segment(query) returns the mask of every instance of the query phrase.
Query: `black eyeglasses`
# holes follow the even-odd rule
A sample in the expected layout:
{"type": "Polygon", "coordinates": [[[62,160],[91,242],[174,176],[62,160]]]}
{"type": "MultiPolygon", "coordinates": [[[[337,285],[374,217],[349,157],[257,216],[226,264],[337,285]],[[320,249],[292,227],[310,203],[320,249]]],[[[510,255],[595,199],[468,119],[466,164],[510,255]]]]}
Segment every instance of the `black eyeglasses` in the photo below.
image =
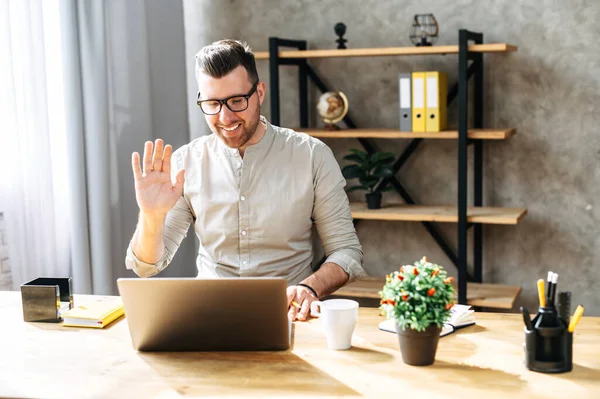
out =
{"type": "Polygon", "coordinates": [[[240,112],[245,111],[248,107],[248,100],[256,91],[258,83],[258,80],[247,95],[236,95],[221,100],[215,99],[199,100],[200,94],[198,92],[198,97],[197,104],[205,115],[216,115],[220,112],[224,103],[231,112],[240,112]]]}

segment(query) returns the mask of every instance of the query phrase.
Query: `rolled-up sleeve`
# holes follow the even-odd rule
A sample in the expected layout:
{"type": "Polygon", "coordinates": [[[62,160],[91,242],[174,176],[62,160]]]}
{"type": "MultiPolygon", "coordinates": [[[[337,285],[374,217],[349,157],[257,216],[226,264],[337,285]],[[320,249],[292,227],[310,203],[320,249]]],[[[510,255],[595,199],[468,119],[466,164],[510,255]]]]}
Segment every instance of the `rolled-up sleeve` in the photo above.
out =
{"type": "Polygon", "coordinates": [[[344,189],[346,181],[336,160],[330,148],[320,141],[316,146],[313,161],[314,191],[315,196],[312,217],[324,247],[326,258],[325,262],[330,262],[339,265],[349,276],[347,284],[357,280],[367,275],[363,267],[363,252],[354,227],[348,196],[344,189]]]}
{"type": "MultiPolygon", "coordinates": [[[[169,265],[182,242],[185,237],[194,218],[193,213],[184,194],[179,199],[173,208],[169,211],[165,220],[164,233],[164,240],[165,246],[163,256],[155,263],[148,263],[140,260],[132,250],[132,242],[131,240],[126,252],[126,268],[133,270],[139,277],[150,277],[159,273],[169,265]]],[[[183,148],[173,153],[172,160],[172,167],[171,176],[173,182],[177,173],[183,166],[183,148]]]]}

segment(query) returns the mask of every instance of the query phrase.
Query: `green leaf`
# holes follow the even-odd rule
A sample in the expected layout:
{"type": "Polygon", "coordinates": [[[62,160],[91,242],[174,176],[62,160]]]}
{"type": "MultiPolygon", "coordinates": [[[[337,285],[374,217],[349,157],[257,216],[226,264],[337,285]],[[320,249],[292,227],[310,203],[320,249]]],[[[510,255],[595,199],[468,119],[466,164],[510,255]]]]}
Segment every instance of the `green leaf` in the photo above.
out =
{"type": "Polygon", "coordinates": [[[379,165],[381,166],[377,166],[373,172],[373,175],[382,178],[388,178],[394,176],[394,173],[392,169],[388,167],[383,166],[379,165]]]}
{"type": "Polygon", "coordinates": [[[354,154],[358,155],[361,159],[363,161],[367,160],[368,158],[368,153],[358,149],[350,149],[349,151],[354,154]]]}
{"type": "Polygon", "coordinates": [[[361,164],[364,162],[364,158],[356,154],[349,154],[345,156],[344,155],[343,159],[355,162],[359,164],[361,164]]]}
{"type": "Polygon", "coordinates": [[[374,163],[379,164],[383,164],[388,163],[394,160],[395,156],[393,153],[389,152],[377,152],[372,155],[371,160],[374,163]]]}
{"type": "Polygon", "coordinates": [[[357,178],[361,178],[365,176],[365,171],[357,165],[347,165],[342,169],[342,173],[344,177],[344,178],[348,179],[357,178]]]}
{"type": "Polygon", "coordinates": [[[379,178],[372,176],[363,176],[359,178],[359,182],[363,185],[369,187],[374,187],[377,183],[379,180],[379,178]]]}

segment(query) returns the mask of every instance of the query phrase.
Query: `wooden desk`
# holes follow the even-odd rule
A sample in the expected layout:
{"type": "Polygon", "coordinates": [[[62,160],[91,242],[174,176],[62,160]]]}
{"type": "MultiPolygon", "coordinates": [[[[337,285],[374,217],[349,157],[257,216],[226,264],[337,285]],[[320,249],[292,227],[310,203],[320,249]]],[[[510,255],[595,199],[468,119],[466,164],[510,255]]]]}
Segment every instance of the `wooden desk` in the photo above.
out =
{"type": "MultiPolygon", "coordinates": [[[[369,396],[380,398],[519,398],[569,398],[600,397],[600,318],[583,318],[575,332],[574,367],[573,372],[555,375],[530,372],[524,366],[522,319],[518,314],[477,313],[478,324],[441,339],[435,365],[427,367],[410,367],[402,362],[396,335],[378,330],[376,325],[381,319],[376,309],[361,309],[352,349],[347,351],[332,351],[327,349],[318,319],[295,325],[293,350],[283,352],[236,352],[138,353],[132,349],[126,320],[122,318],[104,330],[72,328],[54,324],[22,322],[20,292],[0,292],[0,317],[2,330],[0,344],[0,397],[134,398],[199,396],[290,397],[346,397],[369,396]]],[[[76,303],[86,298],[76,297],[76,303]]]]}

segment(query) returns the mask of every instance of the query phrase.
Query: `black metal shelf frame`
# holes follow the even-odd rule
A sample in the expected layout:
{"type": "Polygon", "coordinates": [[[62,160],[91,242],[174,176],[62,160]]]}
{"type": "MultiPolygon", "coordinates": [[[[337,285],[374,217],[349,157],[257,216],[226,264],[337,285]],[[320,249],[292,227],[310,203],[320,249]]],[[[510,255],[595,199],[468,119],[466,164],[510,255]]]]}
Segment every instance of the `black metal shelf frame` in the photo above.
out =
{"type": "MultiPolygon", "coordinates": [[[[421,222],[429,233],[458,270],[458,302],[466,305],[467,291],[467,281],[482,283],[483,231],[483,225],[479,223],[467,223],[468,189],[468,145],[473,144],[474,169],[473,206],[483,206],[483,140],[468,140],[468,90],[469,80],[473,78],[474,91],[473,112],[473,120],[474,128],[483,128],[483,53],[470,52],[468,46],[471,41],[477,44],[483,44],[483,34],[461,29],[459,33],[458,80],[448,91],[447,102],[448,106],[458,97],[458,200],[458,216],[457,233],[458,250],[456,254],[433,222],[421,222]],[[473,276],[467,271],[467,247],[468,230],[473,227],[473,276]]],[[[269,37],[269,56],[271,123],[280,126],[279,71],[279,65],[298,65],[299,103],[300,128],[308,128],[308,79],[310,79],[322,93],[330,91],[305,58],[279,58],[279,47],[292,47],[301,50],[307,50],[307,42],[303,40],[292,40],[269,37]]],[[[381,179],[375,190],[380,191],[391,184],[407,204],[417,204],[396,177],[381,179]]],[[[423,138],[414,138],[394,162],[393,168],[396,174],[422,142],[423,138]]],[[[368,153],[376,152],[377,148],[371,140],[359,138],[359,142],[368,153]]],[[[352,129],[357,127],[348,114],[343,120],[347,127],[352,129]]]]}

